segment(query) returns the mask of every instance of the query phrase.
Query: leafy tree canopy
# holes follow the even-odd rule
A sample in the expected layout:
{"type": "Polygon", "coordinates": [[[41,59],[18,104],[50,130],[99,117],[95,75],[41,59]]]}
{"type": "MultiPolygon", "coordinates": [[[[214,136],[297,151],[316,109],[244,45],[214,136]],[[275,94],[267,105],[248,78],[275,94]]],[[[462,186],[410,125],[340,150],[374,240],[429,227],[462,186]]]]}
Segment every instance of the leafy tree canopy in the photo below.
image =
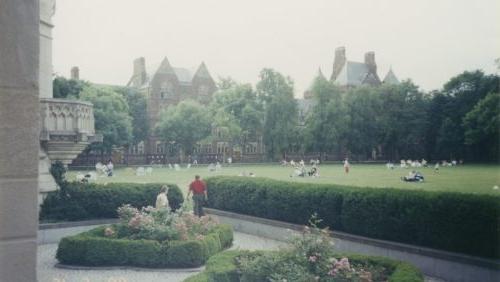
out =
{"type": "Polygon", "coordinates": [[[197,142],[205,138],[210,134],[211,128],[211,123],[208,112],[204,107],[195,101],[187,100],[179,103],[178,105],[169,107],[160,114],[160,119],[155,129],[158,136],[163,140],[167,142],[177,142],[185,151],[185,153],[191,154],[197,142]]]}
{"type": "Polygon", "coordinates": [[[264,128],[263,132],[264,142],[269,157],[278,157],[286,153],[290,148],[293,143],[294,135],[297,131],[296,127],[298,119],[297,105],[293,95],[293,83],[290,78],[286,78],[281,74],[271,69],[263,69],[260,74],[260,80],[257,85],[257,91],[258,95],[264,102],[264,128]]]}
{"type": "Polygon", "coordinates": [[[128,115],[129,108],[126,101],[123,96],[114,91],[111,87],[95,86],[89,85],[84,87],[80,95],[80,99],[91,102],[94,106],[95,131],[103,135],[103,144],[93,144],[93,149],[100,149],[106,152],[111,152],[113,146],[123,146],[129,144],[132,138],[132,118],[128,115]]]}

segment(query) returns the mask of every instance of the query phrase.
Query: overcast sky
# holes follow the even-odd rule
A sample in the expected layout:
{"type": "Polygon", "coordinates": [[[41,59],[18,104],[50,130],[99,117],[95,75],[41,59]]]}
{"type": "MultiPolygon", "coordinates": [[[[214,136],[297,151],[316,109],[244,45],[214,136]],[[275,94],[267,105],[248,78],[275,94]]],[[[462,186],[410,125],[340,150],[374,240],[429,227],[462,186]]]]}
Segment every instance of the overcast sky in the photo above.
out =
{"type": "Polygon", "coordinates": [[[348,60],[363,61],[365,51],[375,51],[379,75],[382,79],[391,65],[399,79],[410,78],[424,90],[438,89],[451,77],[466,70],[482,69],[489,74],[495,72],[494,59],[500,57],[500,0],[415,0],[411,1],[397,0],[308,0],[301,1],[279,0],[178,0],[57,0],[53,34],[53,56],[54,72],[67,77],[72,66],[79,66],[81,78],[98,83],[125,85],[131,76],[133,59],[142,56],[146,57],[146,66],[156,65],[166,56],[174,67],[194,68],[204,61],[214,78],[230,76],[238,81],[256,83],[260,69],[269,67],[294,78],[296,95],[300,97],[320,68],[328,78],[331,74],[335,47],[345,46],[348,60]]]}

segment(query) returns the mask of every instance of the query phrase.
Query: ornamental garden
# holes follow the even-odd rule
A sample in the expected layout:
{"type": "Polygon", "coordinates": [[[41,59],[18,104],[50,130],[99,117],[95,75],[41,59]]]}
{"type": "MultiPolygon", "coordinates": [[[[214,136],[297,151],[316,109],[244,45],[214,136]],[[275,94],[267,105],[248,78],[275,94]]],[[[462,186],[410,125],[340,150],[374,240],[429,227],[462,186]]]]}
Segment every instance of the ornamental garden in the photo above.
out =
{"type": "MultiPolygon", "coordinates": [[[[392,259],[336,251],[331,230],[372,238],[424,247],[487,259],[499,259],[498,231],[496,222],[500,213],[500,198],[493,188],[483,193],[418,188],[425,183],[403,183],[408,187],[390,188],[337,184],[334,179],[323,177],[321,182],[317,178],[233,176],[237,171],[251,170],[259,174],[269,171],[275,174],[286,171],[277,164],[254,166],[233,165],[210,173],[205,166],[185,168],[174,173],[167,168],[155,167],[150,178],[130,175],[130,169],[116,169],[113,177],[102,176],[93,183],[68,182],[77,172],[72,172],[57,176],[61,189],[48,195],[41,207],[40,220],[44,223],[117,218],[117,223],[100,226],[91,230],[63,238],[58,245],[56,257],[60,265],[92,267],[136,267],[156,269],[205,267],[204,271],[190,277],[186,281],[323,281],[423,281],[423,274],[415,265],[392,259]],[[283,249],[264,251],[249,251],[242,249],[226,250],[233,245],[234,232],[231,226],[219,223],[216,216],[195,217],[191,211],[191,201],[184,198],[187,179],[182,178],[183,174],[205,173],[209,196],[205,206],[218,210],[302,225],[304,230],[287,238],[287,245],[283,249]],[[170,208],[157,209],[152,207],[163,183],[137,183],[154,180],[154,176],[171,180],[167,196],[170,208]],[[134,178],[137,182],[123,182],[134,178]]],[[[324,164],[319,166],[321,171],[332,170],[336,174],[343,173],[341,166],[324,164]]],[[[465,168],[441,168],[441,176],[445,177],[455,169],[465,168]]],[[[368,168],[354,164],[350,173],[368,168]]],[[[394,175],[407,172],[403,169],[397,171],[389,170],[394,175]]],[[[382,175],[388,168],[384,168],[374,173],[382,175]]],[[[425,173],[434,173],[431,167],[425,173]]]]}

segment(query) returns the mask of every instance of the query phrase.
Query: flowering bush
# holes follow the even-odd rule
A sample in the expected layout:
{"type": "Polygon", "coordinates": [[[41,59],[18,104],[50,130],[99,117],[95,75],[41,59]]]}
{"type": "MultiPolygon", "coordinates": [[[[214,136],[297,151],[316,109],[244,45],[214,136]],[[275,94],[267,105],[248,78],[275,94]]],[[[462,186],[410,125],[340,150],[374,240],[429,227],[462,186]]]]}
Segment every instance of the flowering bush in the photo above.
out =
{"type": "Polygon", "coordinates": [[[291,247],[272,253],[256,254],[240,256],[237,260],[242,276],[242,281],[270,281],[274,282],[311,281],[331,282],[336,281],[357,281],[361,282],[380,281],[386,281],[387,275],[387,270],[382,267],[375,267],[368,265],[353,265],[347,257],[337,255],[333,250],[334,242],[327,229],[321,229],[317,226],[321,221],[314,214],[309,222],[310,226],[306,226],[301,234],[295,237],[290,240],[291,247]]]}
{"type": "Polygon", "coordinates": [[[192,239],[201,240],[220,223],[209,216],[198,217],[189,212],[183,207],[173,211],[168,208],[155,208],[150,206],[144,207],[140,210],[130,205],[124,205],[116,209],[120,219],[120,223],[105,229],[105,236],[110,237],[136,239],[147,239],[160,241],[173,240],[187,240],[192,239]]]}

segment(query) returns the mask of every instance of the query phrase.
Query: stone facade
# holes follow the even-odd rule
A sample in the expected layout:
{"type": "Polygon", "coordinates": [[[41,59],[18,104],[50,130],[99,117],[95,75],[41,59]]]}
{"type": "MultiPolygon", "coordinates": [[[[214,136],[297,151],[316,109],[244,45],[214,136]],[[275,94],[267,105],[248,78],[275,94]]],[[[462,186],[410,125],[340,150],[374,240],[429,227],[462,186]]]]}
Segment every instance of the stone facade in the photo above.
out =
{"type": "Polygon", "coordinates": [[[36,271],[38,215],[37,210],[38,180],[39,126],[39,30],[40,26],[39,13],[39,2],[34,0],[0,0],[0,135],[0,281],[18,282],[37,281],[36,271]]]}
{"type": "MultiPolygon", "coordinates": [[[[39,121],[40,132],[39,137],[40,141],[39,164],[39,204],[47,193],[58,188],[49,171],[51,164],[59,160],[66,165],[71,163],[90,143],[102,141],[102,136],[96,135],[94,129],[93,105],[87,102],[59,99],[53,99],[53,90],[52,86],[53,78],[52,55],[52,17],[55,12],[55,0],[40,0],[39,27],[39,51],[40,57],[38,73],[38,83],[40,87],[39,121]]],[[[71,71],[72,79],[79,79],[78,67],[74,67],[71,71]]]]}
{"type": "Polygon", "coordinates": [[[53,93],[52,84],[52,74],[53,70],[52,61],[52,30],[54,26],[52,22],[52,18],[55,13],[55,0],[40,0],[40,23],[39,28],[40,32],[39,34],[40,42],[39,46],[40,50],[39,81],[40,89],[40,98],[52,98],[53,93]]]}
{"type": "MultiPolygon", "coordinates": [[[[171,105],[176,105],[183,100],[190,99],[198,101],[203,105],[209,104],[216,89],[215,82],[211,76],[204,62],[194,71],[183,68],[172,67],[170,63],[166,57],[155,71],[150,73],[146,71],[146,64],[145,59],[141,57],[135,60],[133,68],[134,72],[127,86],[138,88],[147,98],[147,108],[149,125],[152,130],[158,121],[162,111],[171,105]]],[[[150,154],[159,154],[166,153],[167,147],[152,133],[145,143],[145,153],[150,154]]]]}

